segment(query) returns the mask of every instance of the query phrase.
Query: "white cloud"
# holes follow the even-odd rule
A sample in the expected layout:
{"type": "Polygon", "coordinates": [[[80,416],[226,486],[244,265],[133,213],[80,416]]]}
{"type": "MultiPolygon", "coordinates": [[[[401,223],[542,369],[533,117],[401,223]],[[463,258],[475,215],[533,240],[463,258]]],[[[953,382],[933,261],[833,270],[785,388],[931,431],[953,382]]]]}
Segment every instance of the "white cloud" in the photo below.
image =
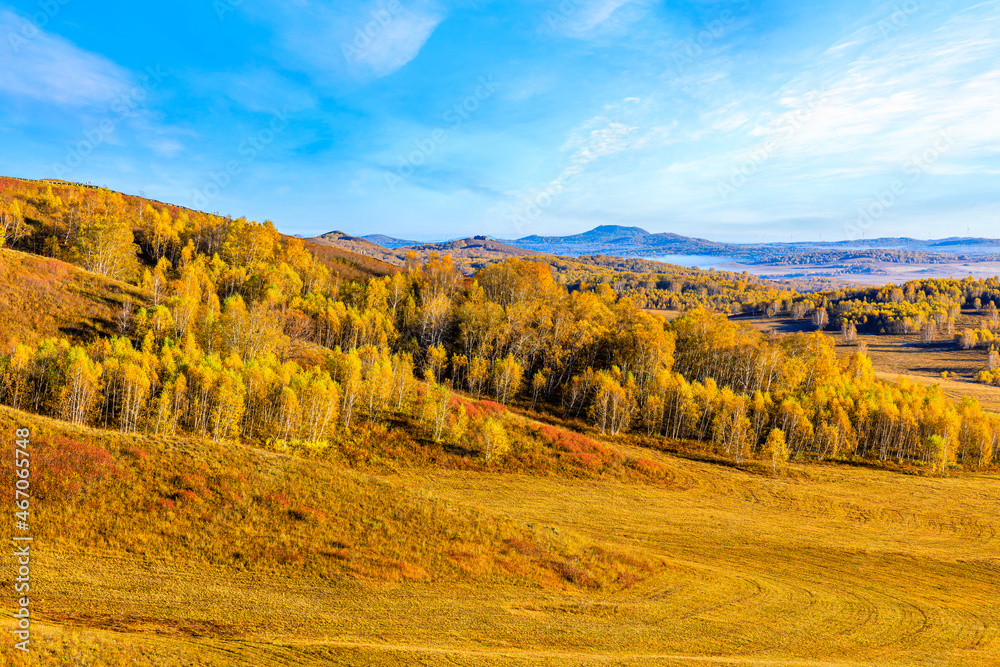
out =
{"type": "Polygon", "coordinates": [[[0,58],[0,91],[15,97],[30,98],[47,103],[71,106],[109,106],[129,90],[133,78],[127,71],[105,58],[83,50],[63,38],[39,30],[9,11],[0,10],[0,35],[3,35],[5,53],[0,58]]]}
{"type": "Polygon", "coordinates": [[[376,76],[382,77],[399,70],[416,57],[444,16],[436,12],[415,10],[403,12],[387,23],[366,48],[360,49],[356,58],[357,62],[367,65],[376,76]]]}
{"type": "Polygon", "coordinates": [[[302,2],[290,7],[287,3],[271,2],[258,7],[248,5],[246,10],[275,25],[284,48],[293,55],[297,64],[322,75],[365,77],[384,77],[397,71],[417,57],[436,28],[446,18],[446,11],[433,0],[417,0],[411,3],[400,0],[369,0],[356,6],[332,2],[302,2]]]}
{"type": "MultiPolygon", "coordinates": [[[[540,215],[542,210],[552,205],[554,199],[571,187],[577,192],[584,188],[579,182],[585,173],[595,168],[606,159],[616,155],[643,150],[655,143],[661,143],[666,140],[672,128],[659,126],[642,128],[640,124],[648,111],[639,98],[629,97],[619,102],[607,105],[603,113],[588,119],[569,132],[569,136],[559,150],[564,154],[562,170],[553,178],[522,191],[509,193],[512,202],[508,216],[518,227],[524,224],[527,218],[540,215]]],[[[605,183],[614,175],[604,178],[605,183]]]]}
{"type": "Polygon", "coordinates": [[[632,2],[632,0],[593,0],[584,4],[577,25],[582,31],[589,31],[608,20],[619,8],[632,2]]]}
{"type": "Polygon", "coordinates": [[[160,138],[147,142],[148,147],[152,149],[156,155],[163,157],[173,157],[185,149],[184,145],[174,139],[166,138],[160,138]]]}

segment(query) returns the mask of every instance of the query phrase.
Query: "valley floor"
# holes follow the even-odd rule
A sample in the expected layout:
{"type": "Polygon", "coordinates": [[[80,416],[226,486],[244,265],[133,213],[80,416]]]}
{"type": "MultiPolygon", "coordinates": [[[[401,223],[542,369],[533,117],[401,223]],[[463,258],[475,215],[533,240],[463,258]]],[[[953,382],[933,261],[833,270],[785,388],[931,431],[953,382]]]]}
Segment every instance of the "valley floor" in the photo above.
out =
{"type": "Polygon", "coordinates": [[[765,665],[829,667],[855,665],[995,665],[1000,646],[1000,554],[995,507],[1000,477],[956,474],[946,478],[929,478],[843,465],[791,466],[786,474],[772,477],[638,449],[670,468],[669,482],[658,487],[609,481],[423,469],[378,476],[380,481],[558,534],[562,540],[585,540],[649,558],[658,565],[647,578],[620,592],[497,583],[413,581],[396,583],[267,577],[193,563],[153,561],[99,549],[75,552],[38,548],[36,651],[26,660],[13,656],[7,631],[0,664],[205,665],[765,665]]]}

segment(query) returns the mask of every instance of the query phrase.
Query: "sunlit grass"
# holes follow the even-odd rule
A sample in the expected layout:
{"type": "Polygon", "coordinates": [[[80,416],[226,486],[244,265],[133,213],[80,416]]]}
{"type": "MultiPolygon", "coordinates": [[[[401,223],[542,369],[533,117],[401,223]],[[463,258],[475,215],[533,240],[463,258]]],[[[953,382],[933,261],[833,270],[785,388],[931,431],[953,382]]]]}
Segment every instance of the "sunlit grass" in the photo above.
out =
{"type": "MultiPolygon", "coordinates": [[[[596,475],[590,477],[449,468],[438,463],[349,471],[332,462],[281,455],[230,444],[116,436],[30,416],[39,437],[55,432],[79,446],[74,461],[109,452],[115,467],[91,466],[90,486],[71,496],[53,486],[38,503],[38,611],[48,624],[37,636],[40,651],[24,664],[339,664],[692,664],[723,664],[826,665],[993,665],[1000,619],[996,524],[991,502],[1000,492],[1000,478],[959,474],[938,478],[838,465],[792,465],[785,474],[769,475],[685,459],[631,445],[604,445],[621,458],[643,456],[663,468],[669,481],[649,483],[596,475]]],[[[12,425],[12,411],[3,412],[3,429],[12,425]]]]}

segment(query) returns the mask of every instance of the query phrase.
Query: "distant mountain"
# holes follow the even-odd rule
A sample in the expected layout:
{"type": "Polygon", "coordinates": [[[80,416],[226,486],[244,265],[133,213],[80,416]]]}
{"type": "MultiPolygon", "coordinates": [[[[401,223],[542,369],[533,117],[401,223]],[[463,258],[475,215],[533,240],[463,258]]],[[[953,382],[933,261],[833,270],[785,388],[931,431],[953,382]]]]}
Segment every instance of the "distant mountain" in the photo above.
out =
{"type": "Polygon", "coordinates": [[[651,233],[639,227],[604,225],[580,234],[565,236],[547,236],[533,235],[505,242],[514,246],[546,253],[577,256],[599,254],[626,257],[654,257],[662,255],[703,255],[725,257],[744,263],[805,264],[810,263],[855,260],[874,260],[893,263],[933,263],[960,260],[967,261],[982,261],[1000,258],[1000,239],[972,238],[950,238],[935,240],[922,240],[910,238],[886,238],[825,242],[805,242],[746,244],[717,242],[670,233],[651,233]]]}
{"type": "Polygon", "coordinates": [[[530,236],[517,240],[523,244],[556,244],[579,245],[604,244],[625,242],[630,243],[640,242],[646,237],[651,236],[650,232],[640,228],[611,225],[604,225],[583,233],[570,236],[558,237],[530,236]]]}
{"type": "Polygon", "coordinates": [[[379,234],[361,236],[361,238],[388,249],[396,249],[402,247],[414,246],[419,245],[419,242],[400,239],[379,234]]]}
{"type": "Polygon", "coordinates": [[[635,253],[686,254],[726,254],[727,245],[702,239],[687,237],[672,233],[651,233],[641,228],[610,225],[605,225],[577,235],[557,237],[548,237],[535,235],[522,238],[508,243],[521,247],[553,253],[577,254],[619,254],[623,252],[635,253]]]}

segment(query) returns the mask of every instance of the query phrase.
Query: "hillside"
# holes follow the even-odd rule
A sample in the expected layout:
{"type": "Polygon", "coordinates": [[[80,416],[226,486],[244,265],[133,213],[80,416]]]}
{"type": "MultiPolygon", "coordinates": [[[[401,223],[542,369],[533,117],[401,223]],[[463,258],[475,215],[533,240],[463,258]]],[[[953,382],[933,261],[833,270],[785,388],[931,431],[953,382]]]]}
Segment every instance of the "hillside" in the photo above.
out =
{"type": "Polygon", "coordinates": [[[349,280],[355,280],[373,277],[392,275],[400,270],[398,266],[361,251],[353,251],[338,244],[325,242],[318,239],[309,239],[305,240],[308,250],[318,258],[327,268],[349,280]]]}
{"type": "MultiPolygon", "coordinates": [[[[51,471],[39,487],[36,552],[38,571],[52,572],[38,588],[37,652],[13,664],[46,665],[62,660],[111,665],[437,664],[482,665],[509,664],[805,664],[832,667],[865,664],[908,667],[931,656],[947,665],[991,665],[998,648],[996,518],[982,498],[1000,494],[1000,480],[988,477],[923,478],[861,468],[791,466],[786,474],[773,477],[642,449],[668,475],[665,485],[492,471],[487,473],[426,467],[352,471],[331,462],[185,438],[131,437],[76,427],[0,409],[0,429],[27,424],[35,431],[37,460],[51,471]]],[[[14,660],[9,642],[0,654],[14,660]]]]}
{"type": "Polygon", "coordinates": [[[59,260],[0,248],[0,351],[14,342],[37,344],[42,338],[62,336],[87,340],[119,334],[120,329],[119,317],[123,300],[128,297],[139,307],[149,301],[148,293],[133,286],[85,271],[59,260]]]}
{"type": "Polygon", "coordinates": [[[434,254],[451,256],[455,264],[464,275],[470,275],[489,264],[515,257],[523,257],[543,254],[532,250],[528,250],[484,237],[479,237],[436,243],[405,246],[384,247],[364,238],[354,237],[339,231],[333,231],[311,239],[315,243],[333,246],[399,266],[403,265],[411,254],[418,260],[424,260],[434,254]]]}
{"type": "Polygon", "coordinates": [[[533,250],[527,250],[499,241],[483,237],[470,238],[440,243],[419,245],[399,250],[414,251],[418,257],[426,257],[432,253],[445,254],[451,255],[460,271],[465,275],[471,275],[477,271],[491,264],[512,258],[538,256],[544,254],[533,250]]]}
{"type": "Polygon", "coordinates": [[[418,245],[418,242],[390,237],[380,234],[362,236],[362,238],[383,247],[390,249],[418,245]]]}
{"type": "MultiPolygon", "coordinates": [[[[133,232],[143,243],[147,231],[164,235],[164,243],[170,243],[170,236],[176,233],[172,228],[194,219],[203,227],[224,227],[231,219],[143,197],[105,191],[94,186],[51,179],[37,180],[0,177],[0,217],[10,211],[12,217],[21,220],[17,225],[4,225],[7,246],[68,261],[72,261],[72,247],[58,239],[70,239],[83,221],[92,221],[96,201],[114,193],[121,214],[128,217],[133,232]]],[[[353,252],[348,248],[330,249],[311,242],[309,248],[332,273],[351,280],[391,274],[395,269],[366,255],[353,252]]],[[[180,248],[175,248],[171,256],[175,262],[180,256],[180,248]]],[[[148,263],[150,247],[143,246],[144,258],[148,263]]],[[[283,242],[288,243],[294,237],[282,236],[283,242]]],[[[210,248],[218,241],[214,239],[205,244],[210,248]]]]}
{"type": "MultiPolygon", "coordinates": [[[[155,208],[107,190],[28,184],[0,201],[11,244],[63,258],[3,249],[10,332],[0,358],[0,432],[29,427],[31,513],[37,654],[15,660],[9,643],[0,653],[13,664],[476,664],[700,663],[908,665],[928,654],[948,664],[986,665],[998,649],[1000,617],[986,602],[996,598],[996,526],[987,498],[996,495],[1000,418],[974,399],[951,400],[940,386],[886,378],[852,337],[946,333],[969,373],[976,355],[997,362],[1000,280],[968,278],[806,293],[741,272],[700,271],[632,258],[585,256],[580,261],[522,250],[483,237],[400,250],[405,272],[354,252],[379,246],[336,232],[314,242],[282,236],[272,223],[155,208]],[[739,322],[751,316],[800,329],[765,334],[739,322]],[[46,317],[16,316],[44,308],[46,317]]],[[[14,440],[6,438],[0,467],[14,477],[14,440]]],[[[1000,376],[984,369],[975,378],[991,392],[1000,376]]]]}

